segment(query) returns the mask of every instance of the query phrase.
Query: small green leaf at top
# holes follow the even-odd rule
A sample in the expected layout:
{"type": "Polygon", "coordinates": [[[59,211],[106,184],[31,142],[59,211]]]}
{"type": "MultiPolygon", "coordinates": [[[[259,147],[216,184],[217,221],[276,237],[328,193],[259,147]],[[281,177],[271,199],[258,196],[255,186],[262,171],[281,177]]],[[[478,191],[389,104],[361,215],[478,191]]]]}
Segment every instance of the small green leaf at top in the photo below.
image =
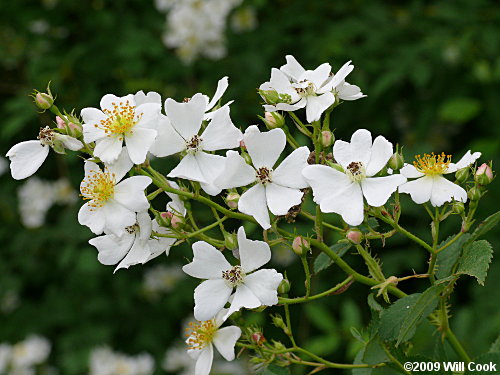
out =
{"type": "MultiPolygon", "coordinates": [[[[314,262],[314,267],[313,265],[314,273],[316,274],[325,269],[331,266],[334,262],[328,255],[324,253],[320,253],[316,258],[314,262]]],[[[349,243],[343,242],[341,243],[337,243],[330,247],[339,257],[343,257],[352,245],[349,243]]]]}
{"type": "Polygon", "coordinates": [[[470,243],[474,241],[485,234],[492,229],[499,223],[500,219],[500,211],[497,211],[497,212],[491,215],[479,224],[477,228],[474,231],[469,241],[470,243]]]}
{"type": "MultiPolygon", "coordinates": [[[[436,274],[437,278],[441,279],[450,276],[452,272],[453,267],[459,259],[463,246],[467,242],[471,235],[469,234],[463,235],[437,255],[436,266],[436,274]]],[[[442,242],[439,246],[439,248],[445,245],[456,236],[452,235],[442,242]]]]}

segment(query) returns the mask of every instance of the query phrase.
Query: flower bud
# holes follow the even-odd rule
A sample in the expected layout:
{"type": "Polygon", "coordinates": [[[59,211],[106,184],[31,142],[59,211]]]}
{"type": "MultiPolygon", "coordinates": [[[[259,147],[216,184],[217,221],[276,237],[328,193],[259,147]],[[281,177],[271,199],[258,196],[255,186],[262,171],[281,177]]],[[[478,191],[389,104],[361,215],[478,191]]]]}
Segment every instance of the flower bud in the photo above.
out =
{"type": "Polygon", "coordinates": [[[54,102],[54,98],[50,94],[37,92],[34,98],[34,101],[38,108],[43,109],[41,110],[46,110],[51,108],[54,102]]]}
{"type": "Polygon", "coordinates": [[[390,158],[387,165],[390,168],[393,170],[398,170],[402,168],[404,164],[404,159],[403,155],[399,152],[395,152],[390,158]]]}
{"type": "Polygon", "coordinates": [[[475,186],[471,188],[467,193],[468,198],[472,201],[476,201],[480,199],[482,195],[480,189],[476,186],[475,186]]]}
{"type": "Polygon", "coordinates": [[[241,156],[242,156],[247,164],[252,165],[252,160],[249,154],[245,152],[245,153],[242,152],[241,156]]]}
{"type": "Polygon", "coordinates": [[[285,122],[284,118],[280,113],[276,112],[265,112],[265,116],[263,120],[268,129],[280,128],[284,126],[285,122]]]}
{"type": "Polygon", "coordinates": [[[488,164],[484,163],[477,169],[477,170],[474,177],[475,181],[480,185],[486,185],[490,184],[493,180],[494,178],[493,173],[491,168],[488,164]]]}
{"type": "Polygon", "coordinates": [[[277,327],[285,330],[286,326],[284,322],[282,317],[278,314],[271,316],[273,324],[277,327]]]}
{"type": "Polygon", "coordinates": [[[332,132],[327,130],[321,132],[321,143],[324,148],[330,147],[334,143],[335,139],[335,138],[332,132]]]}
{"type": "Polygon", "coordinates": [[[267,104],[275,104],[279,102],[280,100],[278,92],[275,90],[259,90],[259,93],[264,100],[267,104]]]}
{"type": "Polygon", "coordinates": [[[461,214],[464,212],[465,208],[464,203],[459,201],[454,201],[452,205],[452,212],[455,214],[461,214]]]}
{"type": "Polygon", "coordinates": [[[288,279],[283,279],[279,285],[277,290],[279,294],[286,294],[289,292],[290,288],[290,283],[288,279]]]}
{"type": "Polygon", "coordinates": [[[349,229],[346,234],[346,238],[350,241],[355,244],[360,244],[363,238],[363,236],[362,232],[355,228],[351,228],[353,229],[349,229]]]}
{"type": "Polygon", "coordinates": [[[239,144],[240,148],[244,149],[245,150],[246,150],[246,146],[243,140],[241,140],[239,144]]]}
{"type": "Polygon", "coordinates": [[[160,215],[160,221],[162,222],[158,223],[162,226],[169,227],[171,226],[171,220],[173,216],[174,215],[170,212],[168,211],[166,212],[161,212],[160,215]]]}
{"type": "Polygon", "coordinates": [[[305,254],[306,254],[306,252],[310,250],[310,246],[309,242],[302,237],[300,236],[296,236],[298,237],[295,237],[292,243],[292,249],[297,255],[301,256],[305,254]]]}
{"type": "Polygon", "coordinates": [[[262,332],[253,332],[250,337],[251,341],[261,347],[266,340],[262,332]]]}
{"type": "Polygon", "coordinates": [[[227,231],[224,235],[224,242],[225,246],[227,249],[232,250],[236,249],[238,246],[237,238],[236,234],[232,233],[227,233],[227,231]]]}
{"type": "Polygon", "coordinates": [[[232,192],[227,195],[225,200],[228,207],[232,209],[236,209],[238,206],[238,202],[240,198],[240,196],[238,193],[232,192]]]}
{"type": "Polygon", "coordinates": [[[82,135],[82,125],[71,122],[71,119],[69,115],[68,118],[68,123],[65,122],[61,117],[57,116],[56,115],[56,120],[57,128],[65,130],[67,134],[73,137],[78,138],[82,135]]]}
{"type": "Polygon", "coordinates": [[[185,223],[184,217],[180,217],[173,213],[169,211],[165,212],[162,212],[160,215],[166,227],[171,227],[176,229],[180,229],[184,227],[185,223]]]}
{"type": "Polygon", "coordinates": [[[455,177],[458,183],[464,183],[468,178],[470,174],[470,168],[468,167],[457,170],[455,173],[455,177]]]}

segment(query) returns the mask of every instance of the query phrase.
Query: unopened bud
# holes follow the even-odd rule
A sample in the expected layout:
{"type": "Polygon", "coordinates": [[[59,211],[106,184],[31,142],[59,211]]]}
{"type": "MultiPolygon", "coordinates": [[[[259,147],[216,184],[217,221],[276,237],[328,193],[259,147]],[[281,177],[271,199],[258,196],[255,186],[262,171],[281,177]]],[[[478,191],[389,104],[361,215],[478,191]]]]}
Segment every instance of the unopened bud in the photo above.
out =
{"type": "Polygon", "coordinates": [[[236,249],[238,246],[237,238],[236,234],[232,233],[227,233],[227,231],[224,235],[224,242],[225,246],[227,249],[232,250],[236,249]]]}
{"type": "Polygon", "coordinates": [[[454,201],[452,205],[452,212],[455,214],[461,214],[464,212],[465,208],[464,203],[459,201],[454,201]]]}
{"type": "Polygon", "coordinates": [[[284,126],[285,122],[284,118],[280,113],[276,112],[265,112],[265,116],[266,117],[262,118],[265,124],[268,129],[280,128],[284,126]]]}
{"type": "Polygon", "coordinates": [[[239,144],[240,148],[245,149],[246,149],[246,146],[243,140],[241,140],[239,144]]]}
{"type": "Polygon", "coordinates": [[[240,198],[240,194],[232,192],[227,195],[225,200],[228,207],[232,209],[236,209],[238,206],[238,202],[240,198]]]}
{"type": "Polygon", "coordinates": [[[57,116],[56,115],[56,120],[57,128],[65,130],[68,135],[78,138],[82,135],[82,126],[74,123],[68,118],[68,123],[65,122],[61,117],[57,116]]]}
{"type": "Polygon", "coordinates": [[[163,221],[167,227],[171,227],[175,229],[180,229],[185,226],[185,222],[184,218],[177,215],[169,211],[165,212],[162,212],[160,215],[163,221]]]}
{"type": "Polygon", "coordinates": [[[241,155],[244,159],[247,164],[252,165],[252,160],[249,154],[245,152],[246,153],[242,153],[241,155]]]}
{"type": "Polygon", "coordinates": [[[34,101],[38,108],[43,109],[41,110],[46,110],[51,108],[54,102],[54,98],[50,94],[37,92],[34,98],[34,101]]]}
{"type": "Polygon", "coordinates": [[[169,227],[171,226],[171,220],[173,216],[174,215],[170,212],[169,211],[165,212],[161,212],[160,215],[160,223],[158,223],[162,226],[169,227]]]}
{"type": "Polygon", "coordinates": [[[395,152],[390,158],[388,162],[387,166],[393,170],[398,170],[402,168],[404,164],[404,159],[403,155],[399,152],[395,152]]]}
{"type": "Polygon", "coordinates": [[[482,195],[480,189],[476,186],[475,186],[471,188],[467,193],[468,198],[472,201],[478,201],[481,197],[482,195]]]}
{"type": "Polygon", "coordinates": [[[308,241],[302,237],[300,236],[296,236],[298,237],[295,237],[292,243],[292,249],[297,255],[301,256],[305,254],[310,250],[310,245],[308,241]]]}
{"type": "Polygon", "coordinates": [[[279,328],[284,329],[286,328],[286,326],[284,322],[282,317],[278,314],[274,315],[272,315],[272,321],[275,326],[279,328]]]}
{"type": "Polygon", "coordinates": [[[321,132],[321,143],[324,148],[330,147],[334,143],[335,139],[335,138],[332,132],[327,130],[321,132]]]}
{"type": "Polygon", "coordinates": [[[474,177],[475,181],[480,185],[487,185],[491,183],[493,181],[494,177],[493,172],[491,168],[492,167],[485,163],[483,163],[477,170],[474,177]]]}
{"type": "Polygon", "coordinates": [[[458,183],[462,183],[466,182],[470,174],[470,168],[468,167],[457,170],[455,173],[455,177],[458,183]]]}
{"type": "Polygon", "coordinates": [[[349,229],[346,234],[346,238],[350,241],[355,244],[360,244],[363,238],[363,236],[362,232],[357,229],[349,229]]]}
{"type": "Polygon", "coordinates": [[[277,290],[279,294],[286,294],[289,292],[290,288],[290,283],[288,279],[283,279],[279,285],[277,290]]]}
{"type": "Polygon", "coordinates": [[[264,333],[258,332],[253,332],[250,337],[251,341],[261,347],[266,340],[263,334],[264,333]]]}

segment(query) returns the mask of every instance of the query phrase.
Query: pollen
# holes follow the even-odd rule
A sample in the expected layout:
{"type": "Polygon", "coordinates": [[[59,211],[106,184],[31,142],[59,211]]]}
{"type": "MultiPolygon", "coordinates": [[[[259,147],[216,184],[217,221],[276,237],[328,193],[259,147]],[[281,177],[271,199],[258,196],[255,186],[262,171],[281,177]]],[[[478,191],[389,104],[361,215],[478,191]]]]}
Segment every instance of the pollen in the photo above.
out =
{"type": "Polygon", "coordinates": [[[213,319],[207,321],[195,323],[190,321],[188,328],[186,328],[186,332],[188,349],[195,349],[200,350],[202,349],[212,342],[214,335],[217,330],[214,320],[213,319]]]}
{"type": "Polygon", "coordinates": [[[415,156],[416,161],[412,162],[418,171],[427,175],[436,175],[445,173],[447,170],[451,161],[451,155],[447,155],[443,152],[440,154],[434,154],[434,153],[415,156]]]}
{"type": "Polygon", "coordinates": [[[191,139],[186,142],[186,148],[188,152],[192,152],[193,153],[197,152],[201,147],[202,141],[203,141],[201,137],[197,135],[194,135],[191,139]]]}
{"type": "Polygon", "coordinates": [[[256,177],[257,181],[261,183],[263,185],[265,185],[271,182],[272,171],[273,170],[266,167],[262,167],[256,170],[256,177]]]}
{"type": "Polygon", "coordinates": [[[233,286],[237,286],[242,283],[242,282],[244,278],[245,274],[242,269],[241,266],[237,265],[233,267],[230,270],[222,271],[222,278],[228,282],[233,286]]]}
{"type": "Polygon", "coordinates": [[[350,177],[352,181],[356,182],[360,182],[361,181],[366,177],[366,173],[365,168],[362,162],[351,162],[346,168],[346,172],[349,177],[350,177]]]}
{"type": "Polygon", "coordinates": [[[40,131],[38,136],[37,139],[39,139],[41,144],[45,146],[51,146],[53,143],[55,136],[55,135],[54,131],[47,126],[44,128],[40,128],[40,131]]]}
{"type": "Polygon", "coordinates": [[[115,180],[115,173],[111,174],[106,171],[104,171],[100,170],[92,171],[83,181],[81,187],[81,195],[84,200],[90,200],[89,205],[93,211],[94,210],[101,207],[114,196],[115,180]]]}
{"type": "Polygon", "coordinates": [[[140,114],[136,119],[136,106],[130,104],[128,100],[124,102],[112,103],[113,109],[104,109],[103,111],[107,117],[99,122],[101,123],[95,125],[95,127],[102,129],[106,134],[109,137],[113,135],[119,135],[133,132],[133,128],[139,121],[143,114],[140,114]]]}

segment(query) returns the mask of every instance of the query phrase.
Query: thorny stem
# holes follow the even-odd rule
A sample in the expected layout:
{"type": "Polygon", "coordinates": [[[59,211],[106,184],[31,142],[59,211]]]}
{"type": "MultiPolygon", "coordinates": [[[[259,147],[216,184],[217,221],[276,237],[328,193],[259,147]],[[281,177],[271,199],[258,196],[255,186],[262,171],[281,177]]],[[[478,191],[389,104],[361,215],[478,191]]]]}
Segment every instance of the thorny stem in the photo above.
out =
{"type": "Polygon", "coordinates": [[[338,284],[332,288],[320,293],[310,296],[291,298],[278,297],[278,299],[280,304],[295,304],[302,303],[328,296],[346,287],[353,282],[353,276],[349,276],[343,281],[338,284]]]}

